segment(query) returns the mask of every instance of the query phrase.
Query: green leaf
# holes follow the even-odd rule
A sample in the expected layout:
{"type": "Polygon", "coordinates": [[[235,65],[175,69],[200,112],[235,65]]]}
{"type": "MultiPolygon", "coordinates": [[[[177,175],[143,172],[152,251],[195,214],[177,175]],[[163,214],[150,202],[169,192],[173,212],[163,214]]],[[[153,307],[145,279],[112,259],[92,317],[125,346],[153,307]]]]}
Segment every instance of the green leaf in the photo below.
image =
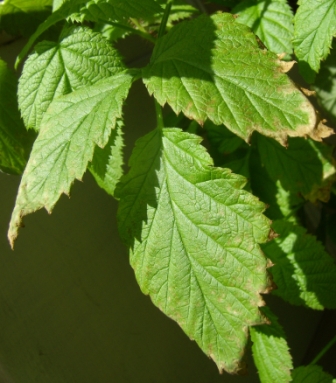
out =
{"type": "Polygon", "coordinates": [[[8,68],[5,62],[0,59],[0,169],[6,173],[21,174],[24,169],[32,142],[33,137],[27,133],[25,129],[19,114],[16,95],[17,91],[17,79],[14,75],[8,68]]]}
{"type": "Polygon", "coordinates": [[[328,56],[327,60],[321,63],[321,69],[317,76],[313,87],[317,94],[317,97],[320,105],[324,110],[327,114],[328,119],[335,127],[336,123],[336,42],[335,42],[329,56],[328,56]]]}
{"type": "Polygon", "coordinates": [[[237,21],[250,27],[270,51],[279,54],[284,53],[291,54],[293,50],[292,46],[292,42],[294,32],[293,23],[293,14],[291,9],[286,0],[245,0],[235,7],[232,11],[232,13],[238,15],[237,21]]]}
{"type": "Polygon", "coordinates": [[[117,52],[100,33],[96,33],[85,27],[73,27],[66,30],[59,43],[46,41],[38,44],[35,48],[35,53],[29,57],[25,64],[19,84],[19,104],[26,127],[38,130],[43,116],[53,99],[76,90],[85,85],[92,85],[100,80],[116,74],[125,69],[117,52]]]}
{"type": "Polygon", "coordinates": [[[74,179],[81,179],[87,167],[88,163],[93,158],[95,144],[103,148],[107,143],[111,133],[111,129],[115,128],[117,119],[121,117],[123,102],[127,95],[133,79],[131,74],[125,72],[115,76],[107,78],[94,85],[82,88],[67,95],[58,98],[53,101],[43,118],[39,135],[35,143],[21,182],[14,210],[11,219],[8,237],[12,246],[18,234],[18,229],[21,224],[22,217],[44,207],[51,212],[62,193],[68,194],[74,179]]]}
{"type": "Polygon", "coordinates": [[[303,198],[296,193],[292,193],[285,190],[281,185],[280,181],[275,181],[271,179],[261,162],[259,152],[256,150],[252,150],[250,157],[250,164],[251,186],[254,195],[258,196],[264,203],[267,203],[268,207],[264,213],[272,220],[280,219],[284,218],[296,221],[294,213],[304,202],[303,198]],[[291,215],[290,219],[287,215],[291,215]]]}
{"type": "Polygon", "coordinates": [[[108,193],[113,196],[117,184],[123,174],[123,150],[124,144],[122,132],[122,125],[121,121],[117,121],[117,125],[114,131],[113,131],[107,144],[103,149],[97,146],[95,150],[92,162],[89,166],[90,171],[94,177],[98,185],[108,193]]]}
{"type": "Polygon", "coordinates": [[[54,25],[68,17],[72,12],[73,7],[83,3],[87,0],[73,0],[70,2],[65,2],[61,7],[56,10],[45,20],[40,24],[36,30],[30,37],[28,41],[18,56],[15,63],[16,70],[22,61],[26,56],[35,42],[38,38],[40,36],[46,31],[54,25]]]}
{"type": "Polygon", "coordinates": [[[228,169],[214,168],[210,157],[201,145],[199,137],[173,128],[167,128],[162,131],[158,129],[138,140],[130,161],[131,171],[123,177],[115,193],[120,199],[118,214],[118,225],[121,236],[131,248],[131,263],[142,291],[150,296],[155,305],[179,324],[189,337],[195,340],[204,352],[216,362],[220,371],[238,372],[247,340],[247,331],[249,326],[265,322],[257,308],[263,304],[260,293],[267,289],[266,261],[257,243],[266,241],[269,233],[269,220],[261,214],[265,206],[252,195],[241,189],[245,183],[244,177],[232,174],[228,169]]]}
{"type": "Polygon", "coordinates": [[[268,383],[272,382],[281,383],[287,383],[292,381],[290,371],[293,367],[292,360],[284,331],[280,325],[279,325],[277,317],[266,307],[261,310],[271,322],[269,325],[256,326],[250,328],[251,339],[253,343],[252,349],[254,361],[258,370],[259,376],[261,383],[268,383]]]}
{"type": "Polygon", "coordinates": [[[278,289],[273,291],[272,293],[281,297],[292,304],[299,305],[305,304],[307,306],[314,309],[321,310],[324,308],[336,309],[336,266],[332,258],[325,251],[321,243],[316,240],[316,238],[306,233],[304,228],[285,221],[275,221],[272,226],[275,231],[280,236],[273,241],[266,244],[262,245],[263,250],[268,258],[275,264],[270,270],[278,289]]]}
{"type": "Polygon", "coordinates": [[[8,33],[12,35],[21,35],[28,38],[35,30],[38,26],[51,12],[52,0],[6,0],[0,3],[0,30],[3,29],[8,33]]]}
{"type": "Polygon", "coordinates": [[[118,39],[126,37],[126,36],[131,32],[127,30],[113,25],[107,24],[103,22],[97,22],[93,30],[102,34],[108,41],[113,42],[118,40],[118,39]]]}
{"type": "Polygon", "coordinates": [[[240,147],[244,145],[244,141],[239,137],[228,130],[225,126],[221,125],[221,126],[213,124],[211,121],[207,120],[204,125],[204,128],[207,134],[208,139],[212,148],[215,149],[219,153],[223,154],[232,153],[240,147]]]}
{"type": "Polygon", "coordinates": [[[289,138],[288,143],[288,148],[283,147],[275,141],[259,135],[258,138],[258,147],[262,162],[271,178],[275,181],[280,180],[283,187],[287,190],[295,192],[300,192],[307,196],[314,190],[318,190],[322,185],[324,180],[336,172],[332,162],[332,147],[329,147],[324,144],[301,138],[289,138]]]}
{"type": "Polygon", "coordinates": [[[324,372],[320,366],[314,365],[310,365],[308,366],[302,366],[295,369],[292,374],[293,379],[292,382],[295,383],[335,383],[336,379],[333,379],[333,377],[327,373],[324,372]]]}
{"type": "MultiPolygon", "coordinates": [[[[77,9],[73,7],[73,12],[71,16],[71,20],[83,22],[83,20],[98,21],[110,20],[111,21],[124,21],[130,18],[140,18],[147,19],[158,13],[162,13],[163,9],[157,0],[122,0],[124,1],[116,0],[91,0],[82,5],[78,6],[77,9]]],[[[73,0],[67,0],[71,2],[73,0]]]]}
{"type": "Polygon", "coordinates": [[[294,21],[294,38],[293,43],[295,53],[299,61],[299,68],[302,75],[308,83],[314,82],[315,76],[318,72],[320,67],[320,61],[326,58],[329,54],[332,40],[336,33],[336,4],[334,0],[300,0],[298,9],[294,21]]]}
{"type": "Polygon", "coordinates": [[[316,120],[314,109],[303,95],[282,71],[281,63],[275,54],[259,48],[255,35],[245,26],[236,22],[232,15],[224,13],[210,17],[203,15],[191,21],[184,21],[176,26],[166,35],[159,40],[154,49],[150,64],[143,71],[145,84],[161,105],[168,103],[176,113],[182,112],[188,117],[202,123],[208,118],[218,125],[223,124],[234,133],[247,141],[255,130],[284,142],[287,136],[302,136],[314,129],[316,120]]]}

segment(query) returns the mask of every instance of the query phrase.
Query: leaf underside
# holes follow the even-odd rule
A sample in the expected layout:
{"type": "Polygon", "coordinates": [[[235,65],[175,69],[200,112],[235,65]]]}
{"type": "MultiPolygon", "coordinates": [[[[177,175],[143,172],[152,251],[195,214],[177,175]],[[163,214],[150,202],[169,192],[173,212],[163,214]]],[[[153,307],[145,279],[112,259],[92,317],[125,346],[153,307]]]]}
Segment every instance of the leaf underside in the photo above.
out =
{"type": "Polygon", "coordinates": [[[202,123],[208,118],[218,125],[223,124],[233,132],[247,141],[254,130],[272,137],[283,143],[287,136],[304,136],[314,129],[316,121],[314,109],[302,93],[296,88],[282,71],[280,62],[275,54],[259,48],[256,38],[249,28],[236,22],[230,14],[222,13],[211,17],[203,16],[191,21],[186,21],[176,26],[156,44],[149,66],[143,72],[145,84],[161,105],[168,103],[176,113],[182,112],[188,117],[202,123]]]}
{"type": "Polygon", "coordinates": [[[138,141],[130,161],[131,171],[121,181],[115,193],[119,198],[118,223],[121,236],[131,249],[131,263],[142,291],[150,295],[155,305],[179,324],[189,337],[195,340],[204,352],[216,362],[219,369],[234,373],[242,368],[241,361],[246,344],[248,327],[265,322],[257,308],[263,304],[260,293],[267,290],[266,261],[257,243],[266,241],[269,233],[269,220],[261,214],[265,206],[242,188],[245,183],[244,178],[233,174],[227,169],[213,168],[211,159],[201,145],[199,137],[173,128],[167,128],[162,131],[155,130],[138,141]]]}
{"type": "Polygon", "coordinates": [[[329,54],[332,40],[336,33],[336,4],[334,0],[325,0],[321,1],[311,0],[300,0],[298,9],[295,16],[294,23],[294,38],[293,43],[295,53],[299,61],[299,67],[302,75],[309,84],[314,81],[316,73],[318,73],[320,66],[320,61],[326,58],[329,54]]]}
{"type": "Polygon", "coordinates": [[[133,79],[131,74],[125,72],[101,81],[94,85],[82,88],[67,95],[58,98],[53,101],[45,114],[41,123],[40,133],[35,143],[21,182],[14,210],[12,214],[8,236],[12,247],[21,223],[22,217],[44,207],[50,212],[62,193],[68,194],[74,179],[81,179],[87,167],[88,162],[92,160],[96,144],[102,148],[107,144],[112,130],[116,125],[117,119],[121,118],[123,102],[127,95],[133,79]]]}
{"type": "Polygon", "coordinates": [[[325,251],[321,243],[317,241],[315,237],[307,234],[304,228],[285,221],[274,221],[272,227],[280,236],[269,243],[262,245],[263,250],[268,258],[275,264],[270,271],[278,288],[272,292],[292,304],[299,305],[305,305],[313,309],[321,310],[325,308],[336,309],[336,266],[332,258],[325,251]]]}
{"type": "Polygon", "coordinates": [[[39,43],[35,48],[35,53],[30,56],[24,66],[22,75],[20,79],[18,96],[21,113],[27,128],[33,128],[38,130],[43,116],[53,99],[76,90],[85,85],[92,85],[98,81],[118,73],[125,69],[117,52],[105,39],[100,33],[95,33],[85,27],[72,27],[63,32],[60,43],[46,41],[39,43]]]}

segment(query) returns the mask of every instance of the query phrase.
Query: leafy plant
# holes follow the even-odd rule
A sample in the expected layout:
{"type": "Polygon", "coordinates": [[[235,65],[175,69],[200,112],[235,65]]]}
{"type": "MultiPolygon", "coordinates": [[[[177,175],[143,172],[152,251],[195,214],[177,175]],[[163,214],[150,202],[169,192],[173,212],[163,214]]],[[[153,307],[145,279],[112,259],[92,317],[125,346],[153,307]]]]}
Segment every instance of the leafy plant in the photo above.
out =
{"type": "MultiPolygon", "coordinates": [[[[327,116],[332,125],[335,118],[335,73],[333,60],[327,60],[336,30],[336,2],[301,0],[296,14],[286,0],[217,1],[225,12],[201,15],[204,5],[198,1],[199,9],[182,1],[144,0],[90,0],[36,1],[6,0],[0,4],[0,28],[13,35],[29,36],[29,40],[17,59],[16,68],[24,67],[18,81],[4,61],[0,61],[0,169],[6,173],[23,174],[10,224],[8,235],[12,248],[24,216],[44,207],[50,213],[62,194],[69,194],[73,182],[89,170],[100,186],[119,201],[118,222],[121,237],[130,249],[130,260],[140,287],[164,313],[175,320],[182,328],[217,365],[220,372],[238,373],[243,369],[242,357],[251,333],[253,356],[262,382],[331,382],[332,378],[315,364],[335,338],[309,366],[294,369],[285,334],[277,318],[265,304],[261,294],[272,293],[293,304],[319,310],[336,308],[336,268],[334,260],[324,248],[325,237],[317,237],[305,227],[305,213],[313,203],[323,211],[331,234],[335,217],[335,186],[336,172],[331,137],[334,131],[325,125],[327,116]],[[133,82],[143,80],[156,106],[157,128],[137,141],[129,162],[129,170],[123,176],[123,106],[133,82]],[[141,69],[127,67],[115,47],[115,40],[134,33],[154,44],[150,62],[141,69]],[[287,74],[293,66],[292,56],[297,59],[300,73],[306,81],[313,84],[311,90],[301,89],[287,74]]],[[[335,240],[330,233],[327,240],[335,240]]]]}

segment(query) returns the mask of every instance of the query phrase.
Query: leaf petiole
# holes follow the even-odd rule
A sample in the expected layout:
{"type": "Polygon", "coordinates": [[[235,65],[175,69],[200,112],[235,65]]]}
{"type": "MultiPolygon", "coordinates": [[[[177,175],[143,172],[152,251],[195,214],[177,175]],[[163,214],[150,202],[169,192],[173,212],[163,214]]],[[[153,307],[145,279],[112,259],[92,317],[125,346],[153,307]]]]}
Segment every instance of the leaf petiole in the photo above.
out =
{"type": "Polygon", "coordinates": [[[336,336],[334,336],[328,343],[319,353],[313,360],[310,364],[311,365],[313,365],[317,363],[323,356],[336,342],[336,336]]]}
{"type": "Polygon", "coordinates": [[[171,9],[172,8],[173,0],[168,0],[167,3],[161,22],[159,29],[158,36],[158,38],[162,37],[164,35],[166,28],[171,9]]]}

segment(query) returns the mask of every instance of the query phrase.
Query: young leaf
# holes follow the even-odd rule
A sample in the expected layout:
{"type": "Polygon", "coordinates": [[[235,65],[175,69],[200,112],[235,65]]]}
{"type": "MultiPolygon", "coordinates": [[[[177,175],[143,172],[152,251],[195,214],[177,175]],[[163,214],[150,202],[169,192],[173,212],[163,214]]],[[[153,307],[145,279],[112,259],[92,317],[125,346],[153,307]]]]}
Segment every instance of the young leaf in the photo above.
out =
{"type": "Polygon", "coordinates": [[[0,3],[0,30],[3,29],[8,33],[12,35],[21,35],[28,38],[35,30],[38,26],[51,12],[52,0],[5,0],[0,3]]]}
{"type": "Polygon", "coordinates": [[[251,339],[253,343],[252,348],[254,361],[258,370],[259,376],[261,383],[268,383],[272,382],[281,383],[287,383],[292,381],[290,371],[293,367],[292,360],[284,331],[278,322],[277,318],[267,307],[263,307],[261,310],[271,322],[269,325],[255,326],[250,328],[251,339]]]}
{"type": "Polygon", "coordinates": [[[23,172],[25,166],[32,141],[32,137],[26,132],[18,111],[16,95],[17,89],[17,79],[9,69],[4,61],[0,60],[0,170],[8,173],[19,174],[23,172]]]}
{"type": "MultiPolygon", "coordinates": [[[[335,173],[335,169],[332,163],[332,147],[329,147],[324,144],[301,138],[289,138],[288,143],[288,149],[282,146],[274,140],[258,135],[258,148],[261,156],[261,160],[270,176],[275,181],[280,180],[283,187],[287,190],[295,192],[300,192],[307,195],[322,186],[323,180],[335,173]]],[[[328,196],[324,197],[328,200],[328,196]]]]}
{"type": "Polygon", "coordinates": [[[123,102],[127,95],[133,79],[131,74],[125,72],[105,79],[94,85],[82,88],[74,92],[54,100],[42,120],[40,133],[34,144],[32,152],[21,182],[14,210],[12,214],[8,236],[10,242],[12,246],[17,235],[23,216],[45,207],[50,213],[62,193],[68,194],[72,183],[76,179],[81,179],[87,167],[93,156],[95,144],[102,148],[107,144],[111,130],[115,128],[117,119],[121,117],[123,102]]]}
{"type": "Polygon", "coordinates": [[[320,366],[314,365],[309,365],[307,366],[302,366],[295,369],[292,374],[292,379],[293,377],[292,383],[336,383],[336,379],[333,379],[333,377],[327,373],[324,372],[320,366]]]}
{"type": "Polygon", "coordinates": [[[232,13],[238,16],[237,21],[250,27],[270,51],[278,54],[285,53],[291,54],[293,49],[292,46],[292,40],[294,31],[293,24],[293,14],[291,9],[286,0],[245,0],[237,5],[232,11],[232,13]]]}
{"type": "Polygon", "coordinates": [[[336,4],[334,0],[325,0],[321,1],[311,0],[300,0],[298,9],[294,21],[294,38],[293,43],[295,53],[299,61],[299,65],[300,71],[305,80],[310,83],[314,82],[315,76],[318,72],[320,67],[320,61],[326,58],[329,54],[332,40],[336,33],[336,4]]]}
{"type": "Polygon", "coordinates": [[[310,133],[315,127],[316,119],[313,107],[282,71],[281,64],[275,54],[259,48],[255,35],[245,26],[236,22],[231,15],[224,13],[210,17],[203,16],[191,21],[184,21],[176,26],[156,44],[149,66],[143,72],[145,84],[161,105],[168,103],[176,113],[183,112],[186,116],[196,120],[201,124],[208,118],[218,125],[223,124],[240,137],[247,141],[254,130],[283,142],[287,136],[302,136],[310,133]]]}
{"type": "Polygon", "coordinates": [[[90,171],[94,177],[98,185],[108,193],[113,196],[117,184],[123,174],[123,148],[124,144],[122,132],[122,122],[117,120],[117,125],[114,131],[112,131],[109,141],[103,149],[97,146],[95,150],[92,162],[89,166],[90,171]]]}
{"type": "Polygon", "coordinates": [[[267,241],[269,230],[269,220],[261,214],[265,206],[253,196],[242,189],[245,182],[243,177],[232,174],[229,169],[214,168],[210,157],[201,145],[199,137],[173,128],[167,128],[162,131],[158,129],[150,133],[138,141],[130,161],[131,171],[123,177],[116,190],[116,194],[120,199],[118,214],[118,223],[121,236],[131,248],[131,263],[135,271],[138,282],[143,292],[150,295],[154,303],[166,314],[178,322],[187,335],[196,341],[203,351],[215,361],[220,371],[224,369],[232,373],[240,370],[240,363],[247,340],[247,331],[249,326],[265,322],[257,308],[263,304],[260,293],[267,290],[266,261],[257,243],[267,241]]]}
{"type": "Polygon", "coordinates": [[[277,295],[289,302],[296,305],[300,305],[304,304],[311,308],[319,310],[325,308],[336,309],[336,266],[333,260],[325,251],[321,243],[316,240],[316,238],[306,233],[304,228],[285,221],[275,221],[272,226],[275,231],[280,236],[272,242],[262,245],[263,250],[268,258],[275,264],[270,270],[278,289],[273,291],[273,294],[277,295]]]}
{"type": "Polygon", "coordinates": [[[116,74],[125,69],[117,52],[100,33],[96,33],[85,27],[73,27],[66,30],[59,43],[45,41],[35,46],[35,53],[29,57],[24,66],[23,72],[19,82],[19,104],[26,127],[38,130],[43,116],[53,99],[76,90],[85,85],[91,85],[100,80],[116,74]]]}

